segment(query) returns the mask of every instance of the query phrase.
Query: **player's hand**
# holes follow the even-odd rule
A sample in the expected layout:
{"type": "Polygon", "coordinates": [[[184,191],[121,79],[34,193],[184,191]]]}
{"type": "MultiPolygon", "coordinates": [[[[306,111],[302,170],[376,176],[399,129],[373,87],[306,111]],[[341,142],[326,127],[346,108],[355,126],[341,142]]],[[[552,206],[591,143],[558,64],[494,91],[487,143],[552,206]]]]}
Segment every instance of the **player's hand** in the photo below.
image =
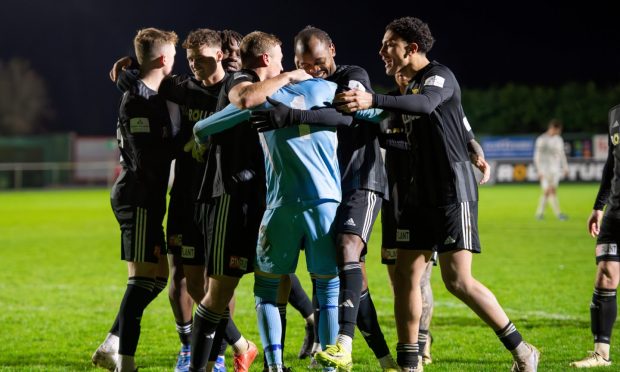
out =
{"type": "Polygon", "coordinates": [[[288,77],[290,83],[296,83],[314,78],[303,69],[298,69],[296,70],[290,71],[285,73],[288,77]]]}
{"type": "Polygon", "coordinates": [[[334,105],[337,110],[342,112],[349,113],[353,113],[359,110],[369,109],[372,105],[372,94],[361,90],[351,89],[352,90],[345,91],[336,95],[334,101],[334,105]]]}
{"type": "Polygon", "coordinates": [[[295,123],[293,116],[293,109],[282,103],[267,96],[267,100],[273,107],[267,110],[253,111],[251,114],[250,120],[251,126],[259,132],[282,128],[290,126],[295,123]]]}
{"type": "Polygon", "coordinates": [[[131,66],[132,62],[131,57],[127,56],[125,56],[116,61],[113,66],[109,73],[109,75],[110,79],[114,82],[116,82],[118,78],[121,71],[131,66]]]}
{"type": "Polygon", "coordinates": [[[600,230],[600,225],[603,215],[603,211],[599,210],[593,210],[587,221],[588,231],[592,237],[596,238],[599,234],[600,230]]]}
{"type": "Polygon", "coordinates": [[[207,146],[203,144],[197,143],[194,137],[192,137],[184,146],[183,150],[188,153],[191,152],[193,158],[198,162],[203,163],[204,161],[204,154],[207,148],[207,146]]]}
{"type": "Polygon", "coordinates": [[[487,183],[490,178],[491,171],[491,167],[487,161],[483,158],[478,156],[473,155],[471,158],[472,162],[476,168],[477,168],[482,172],[483,176],[479,183],[480,185],[487,183]]]}

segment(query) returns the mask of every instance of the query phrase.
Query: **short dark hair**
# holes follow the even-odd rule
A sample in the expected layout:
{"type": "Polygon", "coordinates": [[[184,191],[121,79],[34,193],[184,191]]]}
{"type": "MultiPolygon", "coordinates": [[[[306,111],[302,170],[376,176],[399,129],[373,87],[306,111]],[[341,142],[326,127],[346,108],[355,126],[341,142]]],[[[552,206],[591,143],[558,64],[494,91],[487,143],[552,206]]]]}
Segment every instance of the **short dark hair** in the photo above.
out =
{"type": "Polygon", "coordinates": [[[414,17],[404,17],[396,19],[386,26],[386,31],[391,31],[403,39],[408,43],[418,43],[419,51],[424,54],[431,50],[435,41],[427,24],[419,19],[414,17]]]}
{"type": "Polygon", "coordinates": [[[313,37],[317,39],[327,46],[332,45],[332,40],[328,33],[320,29],[310,25],[308,25],[297,34],[294,39],[294,45],[296,49],[299,42],[302,46],[306,46],[313,37]]]}
{"type": "Polygon", "coordinates": [[[229,44],[232,41],[236,41],[239,45],[243,37],[243,35],[236,31],[227,29],[225,30],[218,31],[221,38],[222,46],[229,44]]]}
{"type": "Polygon", "coordinates": [[[560,119],[554,118],[549,121],[548,126],[550,128],[562,129],[563,125],[563,124],[560,119]]]}
{"type": "Polygon", "coordinates": [[[221,48],[222,44],[222,40],[218,32],[210,29],[204,28],[200,28],[202,29],[197,29],[190,32],[187,37],[184,41],[182,45],[183,49],[199,48],[203,46],[221,48]]]}

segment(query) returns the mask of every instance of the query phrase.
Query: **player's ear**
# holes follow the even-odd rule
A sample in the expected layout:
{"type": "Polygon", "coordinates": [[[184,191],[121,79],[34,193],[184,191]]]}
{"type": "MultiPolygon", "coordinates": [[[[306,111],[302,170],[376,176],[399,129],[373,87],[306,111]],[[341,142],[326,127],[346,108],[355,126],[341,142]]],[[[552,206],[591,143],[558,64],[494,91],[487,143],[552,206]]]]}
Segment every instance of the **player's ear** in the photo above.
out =
{"type": "Polygon", "coordinates": [[[409,56],[414,54],[418,52],[419,50],[419,46],[417,43],[413,42],[406,45],[405,49],[407,52],[406,56],[409,56]]]}
{"type": "Polygon", "coordinates": [[[158,57],[157,57],[155,61],[157,66],[160,67],[162,67],[168,62],[165,56],[163,54],[158,57]]]}
{"type": "Polygon", "coordinates": [[[329,47],[330,53],[332,57],[335,57],[336,55],[336,51],[335,44],[333,43],[331,43],[329,47]]]}
{"type": "Polygon", "coordinates": [[[216,53],[216,62],[220,63],[223,59],[223,52],[221,50],[217,50],[216,53]]]}
{"type": "Polygon", "coordinates": [[[265,67],[269,66],[270,62],[270,57],[268,53],[263,53],[261,56],[261,67],[265,67]]]}

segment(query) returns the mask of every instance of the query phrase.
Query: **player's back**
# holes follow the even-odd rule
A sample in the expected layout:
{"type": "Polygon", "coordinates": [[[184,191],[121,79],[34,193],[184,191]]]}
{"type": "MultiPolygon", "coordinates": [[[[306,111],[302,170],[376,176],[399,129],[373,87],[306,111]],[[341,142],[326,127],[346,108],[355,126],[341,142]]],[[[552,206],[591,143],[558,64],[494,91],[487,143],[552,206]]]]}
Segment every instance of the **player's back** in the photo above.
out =
{"type": "MultiPolygon", "coordinates": [[[[299,125],[268,131],[261,133],[260,138],[265,156],[265,166],[267,182],[267,208],[274,208],[287,203],[305,203],[310,204],[323,200],[341,201],[340,172],[338,166],[336,128],[326,126],[301,124],[299,125]]],[[[272,95],[273,98],[295,109],[311,109],[325,106],[325,102],[332,102],[337,87],[336,84],[320,79],[312,79],[297,84],[286,86],[272,95]]]]}

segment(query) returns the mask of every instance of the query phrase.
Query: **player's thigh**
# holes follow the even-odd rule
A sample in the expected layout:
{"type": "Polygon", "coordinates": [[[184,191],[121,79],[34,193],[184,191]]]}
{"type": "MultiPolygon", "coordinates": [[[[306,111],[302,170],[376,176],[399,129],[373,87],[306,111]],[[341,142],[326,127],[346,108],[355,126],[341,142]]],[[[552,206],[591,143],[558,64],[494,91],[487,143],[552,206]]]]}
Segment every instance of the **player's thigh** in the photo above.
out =
{"type": "Polygon", "coordinates": [[[304,232],[301,228],[300,221],[300,210],[292,206],[283,206],[266,210],[264,214],[260,225],[256,251],[256,269],[263,273],[283,275],[295,272],[296,267],[301,247],[304,232]]]}
{"type": "Polygon", "coordinates": [[[305,230],[304,244],[306,256],[306,262],[309,272],[319,275],[337,275],[338,271],[337,269],[336,252],[333,233],[334,233],[334,222],[338,206],[338,202],[326,201],[308,209],[304,210],[303,215],[304,230],[305,230]]]}
{"type": "Polygon", "coordinates": [[[223,275],[235,277],[240,277],[245,274],[253,271],[253,265],[256,252],[256,242],[262,210],[257,202],[240,197],[226,194],[212,200],[207,207],[206,251],[207,272],[208,276],[223,275]]]}
{"type": "Polygon", "coordinates": [[[364,251],[360,255],[365,254],[366,246],[371,234],[374,223],[381,209],[382,199],[380,195],[372,190],[353,190],[346,193],[343,197],[338,209],[335,225],[337,235],[354,235],[360,238],[363,244],[364,251]]]}
{"type": "Polygon", "coordinates": [[[113,205],[113,209],[121,230],[121,259],[129,262],[158,264],[161,258],[166,256],[166,247],[163,228],[162,224],[163,220],[163,213],[156,208],[145,208],[137,206],[127,205],[113,205]]]}
{"type": "Polygon", "coordinates": [[[620,255],[618,249],[620,242],[620,219],[614,218],[606,214],[603,218],[599,234],[597,238],[596,251],[597,274],[596,285],[605,288],[616,288],[620,279],[620,255]]]}

